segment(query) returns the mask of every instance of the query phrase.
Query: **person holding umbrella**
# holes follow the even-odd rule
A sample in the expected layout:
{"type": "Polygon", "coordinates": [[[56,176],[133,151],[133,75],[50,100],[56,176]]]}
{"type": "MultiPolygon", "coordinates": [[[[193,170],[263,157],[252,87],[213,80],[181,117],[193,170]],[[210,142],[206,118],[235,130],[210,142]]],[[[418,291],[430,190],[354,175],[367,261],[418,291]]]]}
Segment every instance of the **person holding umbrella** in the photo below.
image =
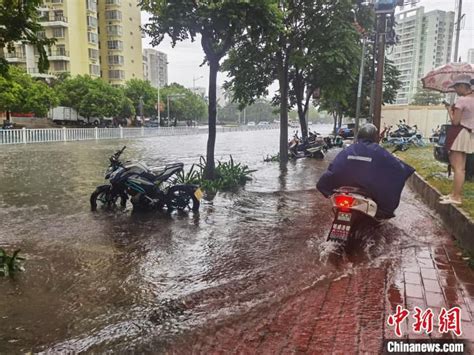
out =
{"type": "Polygon", "coordinates": [[[474,81],[469,74],[461,74],[453,78],[453,84],[449,87],[453,88],[459,97],[454,106],[446,105],[451,122],[453,126],[449,128],[446,144],[449,154],[450,163],[454,171],[454,177],[452,194],[441,197],[440,204],[451,204],[460,205],[462,202],[462,191],[465,179],[466,155],[474,153],[474,96],[472,88],[474,81]]]}

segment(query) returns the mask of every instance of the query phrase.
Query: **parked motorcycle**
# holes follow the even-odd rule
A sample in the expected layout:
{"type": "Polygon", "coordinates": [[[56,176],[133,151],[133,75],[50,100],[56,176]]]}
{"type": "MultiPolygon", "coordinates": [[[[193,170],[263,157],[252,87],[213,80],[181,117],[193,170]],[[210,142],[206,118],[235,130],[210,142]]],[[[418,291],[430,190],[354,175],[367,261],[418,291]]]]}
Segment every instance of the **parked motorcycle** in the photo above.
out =
{"type": "Polygon", "coordinates": [[[151,169],[143,162],[121,162],[120,157],[126,147],[125,146],[109,158],[110,163],[104,178],[109,180],[109,184],[101,185],[97,187],[90,197],[91,210],[94,212],[97,208],[98,201],[107,206],[114,206],[120,198],[120,206],[125,207],[128,199],[130,199],[134,209],[160,209],[166,206],[169,212],[174,209],[181,210],[189,209],[195,211],[199,210],[200,202],[203,194],[198,185],[184,184],[173,184],[169,179],[183,170],[183,163],[177,163],[169,164],[161,169],[151,169]]]}
{"type": "Polygon", "coordinates": [[[381,222],[376,218],[377,210],[377,205],[367,192],[355,187],[341,187],[335,191],[330,198],[333,207],[333,211],[335,216],[328,236],[328,240],[338,242],[345,245],[358,229],[359,230],[364,227],[378,224],[381,222]]]}
{"type": "Polygon", "coordinates": [[[295,131],[292,139],[288,142],[289,152],[289,156],[294,159],[302,158],[306,157],[310,157],[318,159],[323,159],[328,148],[323,137],[316,133],[310,132],[308,140],[304,141],[302,138],[298,137],[298,131],[295,131]]]}
{"type": "MultiPolygon", "coordinates": [[[[435,144],[433,153],[435,159],[441,162],[448,164],[448,175],[452,174],[451,173],[451,166],[449,160],[449,153],[446,147],[446,140],[449,128],[452,126],[448,124],[444,124],[439,129],[439,133],[438,140],[435,144]]],[[[474,181],[474,154],[467,154],[466,161],[465,172],[465,176],[466,180],[470,181],[474,181]]]]}
{"type": "Polygon", "coordinates": [[[422,138],[421,134],[418,133],[418,128],[416,124],[412,127],[407,124],[405,120],[400,120],[399,122],[401,123],[397,124],[398,128],[394,131],[389,133],[389,137],[399,138],[402,137],[408,138],[413,136],[416,135],[421,139],[422,138]]]}

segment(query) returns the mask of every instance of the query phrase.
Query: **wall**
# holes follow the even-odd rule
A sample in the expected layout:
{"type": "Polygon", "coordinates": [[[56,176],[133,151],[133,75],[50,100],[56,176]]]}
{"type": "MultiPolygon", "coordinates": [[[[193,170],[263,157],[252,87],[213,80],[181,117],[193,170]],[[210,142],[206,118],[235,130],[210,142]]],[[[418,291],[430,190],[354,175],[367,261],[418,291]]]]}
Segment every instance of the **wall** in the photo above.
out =
{"type": "Polygon", "coordinates": [[[434,129],[439,125],[447,123],[448,118],[446,109],[442,106],[422,106],[400,105],[390,105],[382,107],[382,128],[385,125],[394,125],[393,129],[396,129],[396,125],[400,120],[405,119],[407,124],[411,126],[416,125],[425,138],[429,137],[432,133],[432,129],[434,129]]]}

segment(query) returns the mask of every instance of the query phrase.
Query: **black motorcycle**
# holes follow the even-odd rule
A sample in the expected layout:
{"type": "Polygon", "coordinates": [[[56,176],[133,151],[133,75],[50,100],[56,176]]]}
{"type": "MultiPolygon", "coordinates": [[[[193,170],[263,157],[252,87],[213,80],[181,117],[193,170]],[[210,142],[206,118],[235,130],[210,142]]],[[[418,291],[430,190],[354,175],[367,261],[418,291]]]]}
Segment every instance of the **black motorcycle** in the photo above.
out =
{"type": "Polygon", "coordinates": [[[306,141],[298,136],[298,131],[295,131],[293,138],[288,142],[289,153],[289,157],[293,159],[297,159],[301,158],[308,157],[319,159],[323,159],[328,148],[323,138],[318,135],[318,134],[310,132],[310,136],[306,141]]]}
{"type": "Polygon", "coordinates": [[[126,147],[124,147],[109,158],[110,164],[104,177],[109,180],[109,184],[98,186],[90,197],[91,210],[95,211],[99,202],[106,206],[114,206],[120,199],[120,206],[125,207],[128,199],[130,199],[134,209],[160,209],[166,206],[169,211],[176,209],[181,210],[189,209],[193,211],[198,211],[203,194],[198,185],[184,184],[175,184],[169,179],[183,170],[183,163],[178,163],[168,164],[162,169],[151,169],[142,162],[121,162],[120,157],[126,147]]]}

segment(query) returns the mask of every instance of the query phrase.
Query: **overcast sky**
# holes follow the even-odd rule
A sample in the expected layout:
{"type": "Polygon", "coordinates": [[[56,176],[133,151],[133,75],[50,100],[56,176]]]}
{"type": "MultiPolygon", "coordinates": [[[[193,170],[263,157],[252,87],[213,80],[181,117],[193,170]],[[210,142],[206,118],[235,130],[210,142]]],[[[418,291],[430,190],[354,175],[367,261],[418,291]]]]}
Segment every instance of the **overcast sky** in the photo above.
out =
{"type": "MultiPolygon", "coordinates": [[[[190,88],[193,87],[193,78],[196,87],[208,87],[208,77],[209,73],[207,65],[201,66],[204,56],[199,41],[192,43],[190,41],[180,42],[172,49],[169,39],[165,39],[156,49],[166,53],[168,56],[168,83],[176,82],[190,88]]],[[[461,31],[460,50],[460,54],[463,60],[467,60],[467,52],[469,48],[474,48],[474,0],[464,0],[463,5],[463,12],[466,16],[464,22],[463,30],[461,31]]],[[[457,6],[458,0],[420,0],[419,5],[424,6],[426,11],[438,9],[448,11],[456,11],[457,17],[457,6]]],[[[218,85],[222,85],[226,78],[224,73],[218,73],[218,85]]],[[[143,48],[153,48],[150,44],[150,40],[148,37],[143,39],[143,48]]],[[[142,24],[146,24],[148,20],[147,14],[142,12],[142,24]]]]}

